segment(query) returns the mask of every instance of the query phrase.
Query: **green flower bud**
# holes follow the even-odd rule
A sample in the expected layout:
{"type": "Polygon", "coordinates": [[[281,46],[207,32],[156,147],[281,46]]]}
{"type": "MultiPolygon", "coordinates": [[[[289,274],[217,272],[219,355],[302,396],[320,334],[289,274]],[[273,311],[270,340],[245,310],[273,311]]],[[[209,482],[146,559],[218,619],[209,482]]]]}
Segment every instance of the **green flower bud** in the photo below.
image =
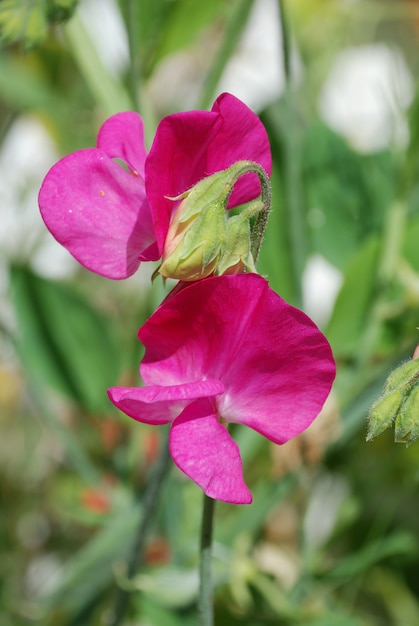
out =
{"type": "Polygon", "coordinates": [[[419,387],[417,384],[407,396],[404,401],[395,423],[395,441],[398,442],[405,443],[408,445],[419,437],[419,387]]]}
{"type": "Polygon", "coordinates": [[[226,185],[225,172],[220,172],[201,181],[182,196],[183,200],[173,215],[166,239],[162,262],[159,272],[164,276],[187,281],[192,281],[212,274],[225,246],[226,234],[224,211],[224,203],[229,194],[226,185]]]}
{"type": "Polygon", "coordinates": [[[395,422],[395,441],[409,444],[419,437],[419,358],[413,358],[397,368],[388,376],[382,397],[377,400],[370,410],[367,440],[370,440],[381,433],[395,422]]]}
{"type": "Polygon", "coordinates": [[[378,399],[373,405],[370,410],[368,419],[369,421],[368,428],[367,441],[369,441],[383,432],[389,427],[391,426],[397,415],[403,400],[404,392],[399,390],[396,390],[378,399]]]}
{"type": "Polygon", "coordinates": [[[400,387],[405,388],[418,379],[419,379],[419,359],[415,358],[407,361],[393,371],[388,377],[385,384],[384,393],[388,393],[400,387]]]}
{"type": "Polygon", "coordinates": [[[250,272],[256,272],[253,256],[251,250],[250,217],[256,212],[263,209],[264,205],[261,201],[257,201],[250,205],[248,209],[237,215],[230,217],[226,223],[226,239],[228,244],[217,266],[217,275],[240,273],[245,271],[250,272]]]}
{"type": "Polygon", "coordinates": [[[59,23],[68,20],[72,15],[78,3],[78,0],[48,0],[47,9],[47,17],[50,23],[59,23]]]}
{"type": "Polygon", "coordinates": [[[246,271],[256,272],[251,249],[250,219],[257,213],[266,208],[265,203],[259,200],[244,205],[239,213],[230,213],[227,209],[228,199],[237,180],[244,174],[251,171],[257,171],[258,175],[262,176],[260,165],[243,161],[202,180],[191,189],[173,200],[182,200],[173,214],[166,238],[161,265],[157,271],[166,278],[172,278],[185,281],[193,281],[204,278],[212,274],[236,273],[246,271]]]}

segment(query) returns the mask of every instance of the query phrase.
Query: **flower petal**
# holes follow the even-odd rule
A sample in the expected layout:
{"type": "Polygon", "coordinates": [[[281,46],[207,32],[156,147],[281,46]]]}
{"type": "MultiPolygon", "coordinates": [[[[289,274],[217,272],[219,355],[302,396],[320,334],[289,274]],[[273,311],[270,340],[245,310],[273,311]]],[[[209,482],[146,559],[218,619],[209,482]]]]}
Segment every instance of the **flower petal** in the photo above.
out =
{"type": "Polygon", "coordinates": [[[100,149],[86,149],[68,155],[51,168],[44,181],[39,194],[39,204],[43,218],[48,228],[57,240],[86,268],[103,276],[115,279],[126,278],[135,272],[147,248],[149,255],[148,260],[155,260],[156,249],[152,247],[155,240],[149,207],[146,199],[144,185],[140,178],[126,171],[100,149]]]}
{"type": "Polygon", "coordinates": [[[205,279],[185,287],[163,303],[139,331],[139,337],[147,349],[140,368],[141,374],[147,384],[174,384],[198,379],[204,376],[223,381],[226,391],[216,399],[217,412],[225,421],[245,424],[277,443],[283,443],[308,427],[320,411],[330,391],[335,374],[335,366],[329,344],[312,321],[302,312],[289,305],[270,289],[267,281],[257,274],[240,274],[205,279]]]}
{"type": "Polygon", "coordinates": [[[209,497],[226,502],[241,504],[247,504],[252,502],[252,496],[244,481],[240,454],[237,444],[233,441],[225,427],[218,422],[210,402],[206,399],[196,401],[185,408],[181,415],[174,420],[170,433],[169,446],[172,458],[178,467],[189,477],[200,486],[209,497]]]}
{"type": "MultiPolygon", "coordinates": [[[[271,171],[271,156],[268,136],[263,125],[257,116],[240,100],[226,93],[217,98],[211,111],[193,111],[178,113],[165,117],[159,124],[153,144],[146,162],[146,182],[147,194],[151,207],[158,246],[162,252],[171,214],[175,204],[170,198],[176,197],[189,189],[203,178],[228,167],[240,160],[251,160],[261,164],[269,175],[271,171]]],[[[230,199],[230,206],[235,206],[256,197],[260,194],[260,185],[256,175],[248,173],[238,181],[230,199]]]]}
{"type": "Polygon", "coordinates": [[[108,157],[122,159],[129,166],[130,170],[144,179],[144,166],[147,155],[147,153],[144,143],[144,130],[142,118],[136,112],[121,112],[111,117],[105,121],[99,131],[97,142],[97,147],[107,153],[108,157]]]}
{"type": "Polygon", "coordinates": [[[134,388],[111,387],[108,391],[108,395],[113,404],[132,418],[143,423],[156,424],[163,424],[171,422],[183,409],[191,401],[204,397],[214,397],[224,391],[224,385],[218,380],[206,380],[197,382],[174,386],[153,386],[134,388]]]}

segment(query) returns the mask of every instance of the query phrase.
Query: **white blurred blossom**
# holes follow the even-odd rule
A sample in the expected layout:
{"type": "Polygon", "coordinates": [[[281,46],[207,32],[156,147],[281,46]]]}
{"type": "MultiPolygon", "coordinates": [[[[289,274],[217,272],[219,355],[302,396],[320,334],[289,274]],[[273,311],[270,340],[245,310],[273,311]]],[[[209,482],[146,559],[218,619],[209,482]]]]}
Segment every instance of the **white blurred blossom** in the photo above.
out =
{"type": "Polygon", "coordinates": [[[372,44],[343,49],[336,57],[329,75],[320,94],[319,103],[320,114],[330,127],[341,134],[357,149],[363,152],[372,152],[391,145],[404,146],[408,140],[408,129],[404,113],[412,100],[414,89],[412,77],[401,52],[384,44],[372,44]]]}

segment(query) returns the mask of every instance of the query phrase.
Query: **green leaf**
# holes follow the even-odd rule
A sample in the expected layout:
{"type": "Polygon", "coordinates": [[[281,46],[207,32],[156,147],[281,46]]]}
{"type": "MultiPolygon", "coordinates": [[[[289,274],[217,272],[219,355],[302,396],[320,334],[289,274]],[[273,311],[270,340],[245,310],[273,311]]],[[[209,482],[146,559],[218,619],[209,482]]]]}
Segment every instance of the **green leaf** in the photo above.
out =
{"type": "Polygon", "coordinates": [[[401,531],[388,536],[380,538],[364,546],[356,553],[351,555],[340,561],[337,566],[329,571],[327,576],[334,578],[347,578],[352,579],[356,576],[365,574],[368,569],[386,559],[393,556],[406,555],[411,556],[417,553],[417,543],[413,535],[407,532],[401,531]]]}
{"type": "Polygon", "coordinates": [[[382,226],[386,209],[394,199],[394,169],[390,155],[385,152],[366,157],[358,154],[349,147],[342,138],[323,124],[316,122],[309,129],[305,138],[304,153],[304,170],[307,198],[307,217],[313,249],[339,268],[343,268],[363,241],[382,226]]]}
{"type": "Polygon", "coordinates": [[[51,107],[58,107],[62,108],[61,100],[53,90],[28,62],[23,63],[21,59],[17,59],[4,55],[0,55],[0,99],[13,108],[24,109],[39,109],[51,107]]]}
{"type": "MultiPolygon", "coordinates": [[[[181,2],[169,3],[164,3],[160,2],[160,6],[165,5],[165,11],[169,10],[170,12],[166,14],[167,18],[161,26],[163,30],[160,34],[160,44],[157,52],[155,56],[156,61],[191,44],[208,24],[210,24],[215,18],[220,17],[220,9],[224,4],[223,0],[214,0],[211,2],[202,2],[198,3],[194,0],[182,0],[181,2]]],[[[166,12],[161,11],[163,17],[166,12]]]]}
{"type": "Polygon", "coordinates": [[[293,262],[287,222],[287,213],[284,200],[284,190],[277,158],[277,146],[272,143],[272,148],[274,160],[271,178],[272,194],[272,207],[261,248],[257,266],[258,271],[268,279],[271,287],[287,301],[292,304],[297,303],[299,289],[296,285],[294,274],[292,270],[293,262]]]}
{"type": "Polygon", "coordinates": [[[346,615],[337,615],[335,611],[332,614],[322,615],[322,617],[313,621],[306,621],[304,626],[365,626],[365,622],[355,617],[350,617],[346,615]]]}
{"type": "Polygon", "coordinates": [[[94,310],[78,293],[73,287],[38,277],[28,269],[21,267],[13,267],[11,273],[11,290],[18,322],[19,334],[17,340],[18,350],[23,363],[35,383],[57,389],[90,411],[100,411],[110,409],[105,389],[117,381],[119,372],[119,362],[117,346],[110,325],[103,315],[94,310]]]}
{"type": "MultiPolygon", "coordinates": [[[[271,483],[261,480],[252,488],[253,502],[251,506],[237,507],[233,509],[229,508],[230,514],[228,518],[224,520],[224,524],[219,526],[215,531],[216,539],[227,545],[231,545],[237,537],[239,528],[241,533],[258,533],[266,520],[270,511],[289,495],[290,491],[296,486],[296,476],[289,474],[276,483],[271,483]]],[[[226,508],[223,503],[218,503],[218,509],[226,508]]]]}
{"type": "Polygon", "coordinates": [[[379,255],[379,240],[373,236],[362,246],[358,253],[353,256],[344,274],[344,280],[336,301],[333,312],[325,333],[331,344],[335,357],[340,358],[351,358],[356,353],[370,306],[374,299],[374,293],[376,277],[376,271],[379,255]]]}
{"type": "Polygon", "coordinates": [[[66,562],[62,578],[58,584],[44,600],[45,606],[58,608],[74,615],[78,614],[94,600],[114,579],[114,567],[117,562],[125,561],[138,523],[140,513],[139,508],[130,506],[119,511],[117,515],[109,518],[108,523],[72,558],[66,562]]]}
{"type": "Polygon", "coordinates": [[[45,12],[45,0],[33,0],[30,2],[19,0],[2,0],[0,7],[0,45],[22,42],[25,50],[27,50],[40,43],[46,37],[48,30],[48,25],[45,12]]]}
{"type": "Polygon", "coordinates": [[[417,215],[409,220],[406,226],[404,234],[404,239],[402,248],[403,256],[415,271],[419,273],[419,248],[418,244],[419,238],[419,219],[417,215]]]}
{"type": "Polygon", "coordinates": [[[172,610],[168,610],[162,606],[160,602],[153,601],[151,598],[143,594],[136,594],[135,599],[137,600],[139,609],[138,614],[138,623],[141,623],[140,619],[151,626],[195,626],[196,622],[196,617],[191,615],[189,619],[186,615],[178,615],[172,610]]]}

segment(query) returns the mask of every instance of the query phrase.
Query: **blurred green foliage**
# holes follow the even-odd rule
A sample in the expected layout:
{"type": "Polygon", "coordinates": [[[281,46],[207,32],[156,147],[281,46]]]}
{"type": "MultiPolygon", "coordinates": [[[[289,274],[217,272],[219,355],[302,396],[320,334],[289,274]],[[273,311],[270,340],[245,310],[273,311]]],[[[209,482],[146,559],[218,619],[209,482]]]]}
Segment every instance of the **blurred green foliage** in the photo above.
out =
{"type": "MultiPolygon", "coordinates": [[[[342,274],[342,285],[324,329],[336,355],[338,374],[331,402],[309,432],[278,449],[255,433],[237,428],[234,432],[255,500],[250,507],[217,506],[214,556],[216,626],[281,624],[287,626],[415,626],[419,623],[418,542],[418,445],[397,446],[387,431],[371,443],[365,443],[367,410],[380,395],[389,371],[412,354],[418,341],[419,265],[419,199],[418,178],[419,106],[417,74],[419,14],[414,1],[370,0],[346,3],[335,0],[291,0],[284,2],[291,43],[297,49],[305,72],[259,112],[270,136],[274,161],[272,179],[273,209],[258,267],[285,300],[304,306],[302,280],[309,259],[318,254],[342,274]],[[322,85],[341,47],[381,43],[402,51],[414,79],[416,95],[405,116],[410,138],[406,148],[394,145],[362,154],[319,118],[317,103],[322,85]]],[[[30,256],[2,254],[2,270],[9,289],[0,309],[0,475],[0,626],[107,624],[119,587],[132,591],[124,623],[150,626],[195,624],[201,492],[172,469],[166,482],[146,544],[145,562],[131,581],[126,578],[126,564],[144,505],[144,496],[163,432],[127,420],[107,403],[106,388],[116,383],[135,384],[142,351],[135,332],[161,299],[165,289],[142,274],[123,285],[110,283],[79,268],[65,279],[55,280],[40,275],[30,256]]],[[[210,105],[217,94],[217,84],[232,54],[236,53],[255,2],[248,0],[197,2],[190,0],[121,1],[116,7],[128,33],[130,61],[117,73],[106,65],[73,0],[1,0],[0,15],[0,139],[4,146],[15,121],[28,116],[37,120],[49,134],[59,155],[94,144],[98,127],[109,114],[139,105],[150,139],[160,117],[176,109],[210,105]],[[166,84],[156,86],[163,62],[196,61],[195,92],[183,91],[181,69],[176,99],[166,98],[166,84]]]]}

